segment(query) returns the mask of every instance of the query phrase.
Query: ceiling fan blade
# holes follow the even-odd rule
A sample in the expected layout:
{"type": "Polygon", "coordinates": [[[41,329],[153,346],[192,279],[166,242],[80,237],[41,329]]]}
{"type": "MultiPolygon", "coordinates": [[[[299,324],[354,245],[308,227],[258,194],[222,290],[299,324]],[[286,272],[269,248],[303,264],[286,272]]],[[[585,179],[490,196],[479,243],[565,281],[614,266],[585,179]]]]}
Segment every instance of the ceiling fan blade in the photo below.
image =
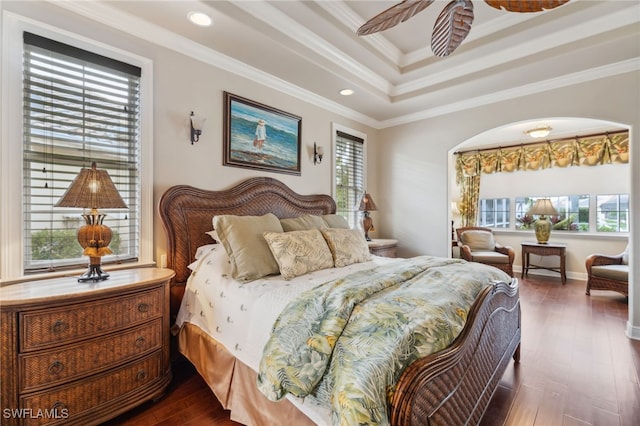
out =
{"type": "Polygon", "coordinates": [[[435,55],[441,57],[450,55],[462,42],[470,32],[474,17],[472,0],[454,0],[445,7],[438,17],[434,26],[431,43],[432,50],[435,55]]]}
{"type": "Polygon", "coordinates": [[[539,12],[546,10],[553,9],[570,1],[571,0],[541,0],[537,1],[533,0],[528,1],[526,0],[522,1],[522,0],[517,1],[511,0],[484,0],[489,5],[497,9],[513,12],[527,13],[532,12],[539,12]]]}
{"type": "Polygon", "coordinates": [[[371,34],[391,28],[402,22],[407,20],[423,10],[431,4],[435,0],[405,0],[389,8],[372,18],[360,27],[357,31],[357,35],[359,36],[371,34]]]}

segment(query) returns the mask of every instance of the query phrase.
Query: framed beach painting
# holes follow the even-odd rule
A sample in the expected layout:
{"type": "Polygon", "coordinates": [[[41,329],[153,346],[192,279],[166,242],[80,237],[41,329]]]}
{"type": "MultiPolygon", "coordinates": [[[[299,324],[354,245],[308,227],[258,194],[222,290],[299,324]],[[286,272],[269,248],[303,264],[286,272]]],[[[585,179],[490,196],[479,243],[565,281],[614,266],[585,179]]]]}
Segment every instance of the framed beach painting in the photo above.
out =
{"type": "Polygon", "coordinates": [[[274,172],[300,175],[301,137],[301,117],[270,107],[224,91],[224,133],[223,142],[224,148],[223,165],[265,170],[274,172]]]}

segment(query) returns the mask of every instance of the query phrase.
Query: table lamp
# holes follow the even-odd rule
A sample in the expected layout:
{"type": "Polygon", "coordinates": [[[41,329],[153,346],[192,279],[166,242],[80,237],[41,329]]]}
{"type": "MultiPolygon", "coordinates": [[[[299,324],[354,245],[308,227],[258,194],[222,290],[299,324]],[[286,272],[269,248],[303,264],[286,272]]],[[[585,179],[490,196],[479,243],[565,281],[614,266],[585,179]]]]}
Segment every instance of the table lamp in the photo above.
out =
{"type": "Polygon", "coordinates": [[[65,193],[54,207],[74,207],[87,209],[91,211],[82,215],[86,224],[79,228],[77,235],[78,241],[84,250],[83,255],[89,256],[90,263],[87,271],[78,278],[78,282],[108,280],[109,274],[101,270],[101,257],[113,253],[109,247],[112,236],[112,230],[102,223],[106,215],[98,212],[99,208],[128,208],[106,170],[98,170],[94,161],[90,168],[83,168],[73,181],[65,193]]]}
{"type": "Polygon", "coordinates": [[[369,215],[369,212],[377,210],[377,208],[372,198],[366,191],[361,200],[360,205],[358,210],[363,212],[363,227],[365,234],[365,238],[367,241],[371,241],[371,239],[368,235],[368,231],[375,231],[372,220],[369,215]]]}
{"type": "Polygon", "coordinates": [[[558,213],[548,198],[541,198],[543,199],[538,199],[528,213],[530,216],[537,215],[541,216],[534,222],[534,228],[537,241],[540,244],[547,244],[550,236],[552,226],[551,222],[545,215],[558,215],[558,213]]]}

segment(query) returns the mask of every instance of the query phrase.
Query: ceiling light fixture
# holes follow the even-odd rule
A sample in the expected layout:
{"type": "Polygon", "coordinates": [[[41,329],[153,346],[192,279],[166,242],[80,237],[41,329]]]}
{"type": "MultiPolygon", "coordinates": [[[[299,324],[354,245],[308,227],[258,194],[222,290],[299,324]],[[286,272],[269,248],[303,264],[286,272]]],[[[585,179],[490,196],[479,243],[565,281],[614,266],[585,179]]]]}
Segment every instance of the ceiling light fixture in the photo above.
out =
{"type": "Polygon", "coordinates": [[[550,126],[545,126],[543,127],[539,127],[532,129],[526,130],[524,133],[534,138],[543,138],[547,136],[550,132],[552,130],[550,126]]]}
{"type": "Polygon", "coordinates": [[[187,16],[190,21],[195,24],[199,26],[204,26],[204,27],[212,25],[212,20],[207,14],[200,12],[195,12],[191,11],[193,12],[189,12],[187,16]]]}
{"type": "Polygon", "coordinates": [[[341,89],[339,93],[344,96],[349,96],[355,93],[353,89],[341,89]]]}

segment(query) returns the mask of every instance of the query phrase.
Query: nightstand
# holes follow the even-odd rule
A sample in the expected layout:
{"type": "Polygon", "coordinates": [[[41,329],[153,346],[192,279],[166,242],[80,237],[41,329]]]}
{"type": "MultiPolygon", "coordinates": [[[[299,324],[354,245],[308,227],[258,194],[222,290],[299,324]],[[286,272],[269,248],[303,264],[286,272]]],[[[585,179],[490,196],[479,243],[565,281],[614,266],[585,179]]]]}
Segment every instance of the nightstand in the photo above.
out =
{"type": "Polygon", "coordinates": [[[370,241],[368,241],[369,250],[371,254],[378,256],[394,258],[396,257],[396,250],[398,241],[394,239],[373,239],[370,241]]]}
{"type": "Polygon", "coordinates": [[[564,244],[551,243],[521,242],[522,268],[521,279],[528,275],[529,269],[544,269],[557,272],[560,274],[562,284],[566,284],[566,245],[564,244]],[[560,261],[559,267],[549,267],[534,265],[530,263],[530,254],[533,254],[541,256],[558,256],[560,261]]]}
{"type": "Polygon", "coordinates": [[[111,272],[107,281],[81,283],[73,276],[13,284],[0,288],[0,321],[2,344],[0,351],[3,364],[0,389],[2,407],[20,413],[3,419],[3,424],[39,424],[45,422],[72,424],[97,424],[114,417],[148,400],[160,398],[171,379],[169,355],[169,283],[174,274],[171,269],[139,268],[111,272]],[[37,418],[38,413],[48,413],[46,418],[37,418]]]}

